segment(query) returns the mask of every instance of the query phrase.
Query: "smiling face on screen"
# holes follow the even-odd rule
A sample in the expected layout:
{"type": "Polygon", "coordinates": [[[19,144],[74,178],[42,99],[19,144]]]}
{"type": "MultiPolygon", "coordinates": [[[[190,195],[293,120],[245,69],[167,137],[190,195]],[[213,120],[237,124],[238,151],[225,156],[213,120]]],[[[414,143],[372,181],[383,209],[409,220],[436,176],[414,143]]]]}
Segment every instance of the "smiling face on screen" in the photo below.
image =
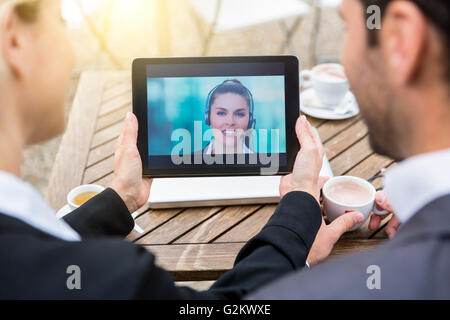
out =
{"type": "Polygon", "coordinates": [[[249,104],[246,98],[238,94],[229,92],[215,95],[214,100],[211,106],[210,116],[211,126],[214,130],[214,141],[223,141],[223,145],[226,150],[234,150],[234,152],[242,151],[243,144],[241,136],[244,134],[248,127],[250,116],[249,104]]]}

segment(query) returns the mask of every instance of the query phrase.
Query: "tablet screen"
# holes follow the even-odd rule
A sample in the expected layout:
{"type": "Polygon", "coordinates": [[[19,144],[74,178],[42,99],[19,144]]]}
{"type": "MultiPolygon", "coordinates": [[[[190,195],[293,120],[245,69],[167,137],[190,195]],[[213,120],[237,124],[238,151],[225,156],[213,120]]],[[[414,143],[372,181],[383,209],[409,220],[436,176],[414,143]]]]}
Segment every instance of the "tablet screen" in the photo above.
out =
{"type": "Polygon", "coordinates": [[[226,169],[230,174],[233,170],[242,172],[249,168],[261,168],[261,174],[277,174],[281,167],[287,167],[288,157],[286,95],[286,65],[281,62],[258,62],[248,63],[230,62],[228,63],[170,63],[146,64],[145,69],[146,113],[146,168],[151,171],[165,170],[214,169],[226,169]]]}

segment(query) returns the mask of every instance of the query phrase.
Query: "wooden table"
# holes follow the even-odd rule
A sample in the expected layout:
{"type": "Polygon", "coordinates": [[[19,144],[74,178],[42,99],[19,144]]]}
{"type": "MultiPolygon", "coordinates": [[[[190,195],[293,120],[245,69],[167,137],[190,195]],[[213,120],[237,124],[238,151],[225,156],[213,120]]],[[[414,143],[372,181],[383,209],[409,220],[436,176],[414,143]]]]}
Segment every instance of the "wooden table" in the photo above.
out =
{"type": "MultiPolygon", "coordinates": [[[[214,280],[232,267],[235,257],[243,245],[261,229],[275,210],[276,205],[246,205],[238,206],[153,210],[142,208],[136,221],[145,230],[143,235],[134,231],[126,238],[145,247],[157,256],[157,263],[172,273],[177,281],[195,281],[214,280]]],[[[64,206],[68,191],[81,184],[93,183],[108,186],[112,180],[114,146],[119,135],[124,117],[132,108],[131,77],[128,72],[87,72],[82,75],[74,101],[67,129],[62,141],[51,176],[47,193],[47,200],[57,210],[64,206]]],[[[311,123],[318,128],[335,175],[354,175],[367,179],[380,172],[381,168],[388,168],[394,165],[393,160],[374,154],[369,145],[366,126],[359,116],[343,121],[327,121],[310,118],[311,123]]],[[[381,244],[387,236],[383,231],[370,238],[371,234],[366,225],[358,231],[345,234],[334,248],[331,257],[373,248],[381,244]]],[[[373,183],[378,188],[382,182],[378,180],[373,183]]]]}

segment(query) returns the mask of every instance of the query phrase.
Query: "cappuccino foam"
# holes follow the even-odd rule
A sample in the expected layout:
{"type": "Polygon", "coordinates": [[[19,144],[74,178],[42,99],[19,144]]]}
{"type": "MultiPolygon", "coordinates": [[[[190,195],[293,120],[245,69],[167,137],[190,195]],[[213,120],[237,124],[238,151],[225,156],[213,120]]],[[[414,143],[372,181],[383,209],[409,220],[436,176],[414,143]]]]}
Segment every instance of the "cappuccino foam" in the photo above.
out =
{"type": "Polygon", "coordinates": [[[344,71],[339,68],[331,66],[324,66],[323,68],[317,69],[315,74],[316,78],[322,81],[327,82],[341,82],[346,80],[346,77],[344,71]]]}
{"type": "Polygon", "coordinates": [[[328,198],[336,202],[344,205],[353,206],[358,206],[370,202],[372,198],[371,192],[365,187],[358,183],[351,181],[340,181],[342,182],[337,182],[329,187],[328,188],[326,194],[328,198]]]}

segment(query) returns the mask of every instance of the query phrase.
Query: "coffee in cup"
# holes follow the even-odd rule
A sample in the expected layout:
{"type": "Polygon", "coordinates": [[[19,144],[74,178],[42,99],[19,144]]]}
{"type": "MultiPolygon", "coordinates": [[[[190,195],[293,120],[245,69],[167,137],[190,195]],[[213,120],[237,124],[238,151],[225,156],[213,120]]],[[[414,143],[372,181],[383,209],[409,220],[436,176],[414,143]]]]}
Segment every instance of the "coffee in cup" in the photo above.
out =
{"type": "Polygon", "coordinates": [[[326,182],[322,190],[324,210],[325,214],[330,222],[334,220],[338,217],[349,212],[358,211],[364,215],[364,221],[350,230],[353,231],[362,226],[372,211],[376,214],[382,215],[388,213],[388,211],[381,211],[376,208],[375,199],[376,191],[372,184],[361,178],[349,176],[340,176],[332,178],[326,182]]]}
{"type": "Polygon", "coordinates": [[[73,203],[76,205],[81,206],[92,198],[99,194],[99,192],[85,192],[78,195],[73,199],[73,203]]]}
{"type": "Polygon", "coordinates": [[[328,108],[339,107],[339,105],[344,99],[349,90],[349,83],[344,71],[343,65],[338,64],[322,64],[318,65],[311,70],[305,70],[300,73],[301,87],[306,88],[313,87],[320,101],[328,108]]]}
{"type": "Polygon", "coordinates": [[[69,205],[72,210],[76,209],[106,189],[104,187],[97,185],[91,184],[89,185],[84,185],[74,188],[67,196],[67,201],[69,205]]]}

